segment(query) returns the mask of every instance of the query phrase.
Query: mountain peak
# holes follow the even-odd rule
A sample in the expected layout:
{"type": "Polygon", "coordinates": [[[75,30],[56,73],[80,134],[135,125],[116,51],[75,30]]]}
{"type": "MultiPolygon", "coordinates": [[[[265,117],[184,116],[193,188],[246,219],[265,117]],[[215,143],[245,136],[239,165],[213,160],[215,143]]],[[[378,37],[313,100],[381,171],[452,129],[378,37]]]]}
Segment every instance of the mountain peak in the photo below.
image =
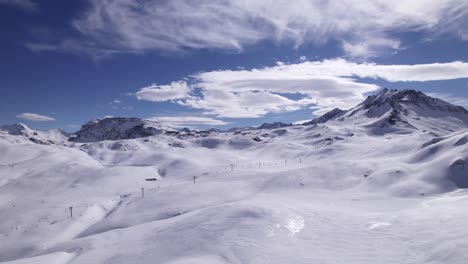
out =
{"type": "Polygon", "coordinates": [[[0,129],[6,132],[11,135],[28,135],[32,133],[32,129],[31,129],[26,125],[22,123],[15,123],[11,125],[5,125],[0,127],[0,129]]]}
{"type": "Polygon", "coordinates": [[[153,120],[148,120],[132,117],[107,117],[109,118],[91,120],[80,128],[69,140],[75,142],[91,142],[107,140],[113,140],[137,138],[146,137],[160,134],[166,131],[175,130],[158,122],[153,120]]]}
{"type": "Polygon", "coordinates": [[[46,145],[55,144],[60,144],[67,140],[68,134],[60,129],[40,130],[35,130],[30,128],[26,125],[22,123],[15,123],[11,125],[0,126],[0,130],[7,134],[19,137],[16,139],[24,139],[34,143],[46,145]]]}
{"type": "Polygon", "coordinates": [[[440,99],[429,96],[419,91],[409,89],[403,90],[389,89],[385,88],[375,95],[370,95],[362,102],[355,107],[345,111],[339,109],[335,109],[311,121],[303,124],[309,125],[311,124],[324,123],[332,120],[343,121],[349,120],[355,124],[359,124],[366,127],[376,129],[388,127],[407,129],[411,130],[416,129],[430,131],[437,134],[444,134],[468,127],[468,111],[463,107],[451,104],[440,99]]]}
{"type": "Polygon", "coordinates": [[[466,109],[460,106],[454,105],[446,102],[440,99],[429,96],[419,91],[414,90],[410,89],[404,90],[397,90],[393,89],[389,90],[386,88],[377,94],[369,97],[361,104],[365,109],[369,109],[374,107],[378,107],[385,104],[389,104],[392,109],[405,112],[405,108],[412,107],[417,107],[428,110],[435,111],[460,112],[464,113],[468,113],[466,109]]]}

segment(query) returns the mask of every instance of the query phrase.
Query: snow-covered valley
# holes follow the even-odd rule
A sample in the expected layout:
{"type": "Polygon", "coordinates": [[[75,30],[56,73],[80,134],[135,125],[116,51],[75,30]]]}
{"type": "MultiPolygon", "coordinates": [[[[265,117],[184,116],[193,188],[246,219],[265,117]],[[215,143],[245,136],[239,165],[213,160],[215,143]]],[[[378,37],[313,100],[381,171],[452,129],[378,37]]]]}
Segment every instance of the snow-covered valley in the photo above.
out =
{"type": "Polygon", "coordinates": [[[464,109],[414,91],[385,90],[350,110],[333,112],[305,125],[274,125],[222,132],[216,131],[175,130],[154,122],[135,119],[108,119],[91,121],[73,136],[57,131],[34,131],[21,124],[3,127],[0,132],[0,262],[13,263],[296,263],[467,263],[468,232],[464,226],[467,220],[468,184],[468,112],[464,109]]]}

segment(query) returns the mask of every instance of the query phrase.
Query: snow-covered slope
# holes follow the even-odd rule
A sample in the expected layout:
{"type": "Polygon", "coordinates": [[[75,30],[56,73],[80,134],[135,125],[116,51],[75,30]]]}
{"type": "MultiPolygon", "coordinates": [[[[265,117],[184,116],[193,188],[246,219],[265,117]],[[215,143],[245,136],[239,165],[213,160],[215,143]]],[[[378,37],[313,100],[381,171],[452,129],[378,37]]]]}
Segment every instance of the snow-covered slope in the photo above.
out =
{"type": "Polygon", "coordinates": [[[371,97],[355,108],[308,126],[264,127],[233,132],[184,130],[176,131],[132,119],[96,122],[83,129],[82,142],[70,142],[64,145],[34,144],[21,135],[2,134],[0,142],[0,262],[13,263],[205,263],[440,263],[465,264],[468,257],[468,231],[464,228],[468,213],[465,209],[468,198],[468,127],[462,122],[467,112],[411,92],[404,96],[393,91],[384,91],[378,96],[371,97]],[[164,132],[151,135],[144,134],[146,125],[164,132]],[[389,116],[396,108],[399,121],[389,122],[389,116]],[[444,121],[454,132],[439,126],[444,121]],[[376,133],[377,127],[386,133],[376,133]]]}
{"type": "Polygon", "coordinates": [[[447,184],[440,181],[440,175],[446,175],[449,180],[459,188],[468,188],[468,128],[443,137],[436,137],[429,141],[423,144],[421,149],[414,154],[409,161],[409,163],[419,164],[423,168],[430,168],[430,170],[425,169],[421,169],[428,180],[434,180],[438,182],[441,185],[447,184]]]}
{"type": "Polygon", "coordinates": [[[321,117],[317,118],[306,124],[323,123],[333,121],[345,122],[349,127],[350,123],[354,126],[366,126],[377,134],[392,132],[410,133],[415,130],[430,131],[437,135],[443,135],[468,127],[468,111],[460,106],[453,105],[442,100],[428,96],[420,92],[412,90],[392,90],[384,89],[380,93],[370,96],[360,104],[350,110],[344,111],[339,109],[335,109],[321,117]]]}

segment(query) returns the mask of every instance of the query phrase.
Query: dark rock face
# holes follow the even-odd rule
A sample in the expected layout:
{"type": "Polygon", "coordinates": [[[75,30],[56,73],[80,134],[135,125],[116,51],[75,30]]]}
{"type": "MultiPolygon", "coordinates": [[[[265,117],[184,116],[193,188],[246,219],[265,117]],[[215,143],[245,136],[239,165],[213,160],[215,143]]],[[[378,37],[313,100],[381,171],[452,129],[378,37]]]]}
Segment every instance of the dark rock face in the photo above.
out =
{"type": "Polygon", "coordinates": [[[259,125],[258,129],[274,129],[286,127],[291,126],[291,124],[288,124],[280,122],[275,122],[273,123],[263,123],[260,127],[259,125]]]}
{"type": "Polygon", "coordinates": [[[52,145],[55,143],[49,140],[42,140],[32,137],[30,137],[29,140],[34,143],[38,144],[47,145],[52,145]]]}
{"type": "Polygon", "coordinates": [[[106,140],[116,140],[138,138],[146,137],[160,134],[164,132],[162,129],[149,126],[147,126],[144,120],[137,118],[127,118],[118,117],[114,118],[109,118],[91,121],[86,124],[76,133],[69,140],[73,142],[94,142],[106,140]]]}
{"type": "Polygon", "coordinates": [[[253,138],[251,139],[257,142],[262,142],[262,139],[260,137],[257,136],[253,138]]]}

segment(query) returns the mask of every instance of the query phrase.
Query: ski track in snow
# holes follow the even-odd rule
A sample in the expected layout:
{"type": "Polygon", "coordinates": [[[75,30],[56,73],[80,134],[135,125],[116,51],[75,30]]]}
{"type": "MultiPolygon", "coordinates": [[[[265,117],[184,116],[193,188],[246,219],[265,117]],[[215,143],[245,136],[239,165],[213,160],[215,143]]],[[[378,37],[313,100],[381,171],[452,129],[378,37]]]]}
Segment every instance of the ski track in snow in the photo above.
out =
{"type": "Polygon", "coordinates": [[[48,241],[43,247],[44,250],[54,246],[55,245],[65,241],[71,240],[81,234],[90,227],[95,224],[102,220],[113,210],[118,206],[121,202],[119,198],[112,198],[112,199],[102,203],[98,204],[94,204],[90,206],[76,219],[72,219],[72,223],[66,227],[66,229],[56,236],[52,241],[48,241]]]}

